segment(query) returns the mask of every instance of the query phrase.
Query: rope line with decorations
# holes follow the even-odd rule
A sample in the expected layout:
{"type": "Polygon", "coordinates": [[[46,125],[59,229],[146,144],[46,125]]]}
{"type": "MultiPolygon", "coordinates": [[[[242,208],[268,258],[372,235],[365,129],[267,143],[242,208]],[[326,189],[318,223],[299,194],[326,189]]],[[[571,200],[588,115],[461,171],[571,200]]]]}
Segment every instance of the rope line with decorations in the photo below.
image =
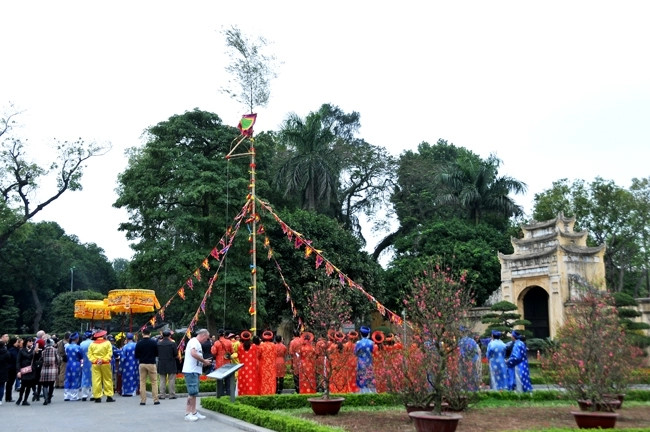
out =
{"type": "MultiPolygon", "coordinates": [[[[223,264],[224,259],[232,244],[242,221],[247,213],[249,205],[249,200],[248,200],[234,219],[236,222],[235,227],[229,227],[220,239],[217,245],[213,248],[208,256],[203,259],[199,267],[194,270],[191,275],[185,282],[167,301],[156,313],[153,317],[146,322],[140,329],[140,331],[150,325],[154,327],[157,321],[156,317],[159,316],[163,321],[166,309],[177,296],[185,301],[185,288],[194,289],[194,279],[200,282],[202,277],[201,272],[201,267],[206,271],[210,271],[210,259],[216,260],[218,264],[217,270],[214,275],[210,278],[208,288],[206,294],[210,293],[212,287],[218,276],[218,272],[223,264]]],[[[206,297],[204,294],[204,299],[199,306],[199,310],[205,310],[205,301],[206,297]]],[[[196,321],[191,322],[192,329],[196,321]]],[[[194,316],[196,319],[198,311],[194,316]]]]}
{"type": "Polygon", "coordinates": [[[267,259],[273,261],[277,271],[280,277],[286,293],[286,302],[289,303],[292,312],[292,316],[298,320],[298,328],[304,329],[302,318],[299,316],[298,311],[292,298],[291,297],[291,289],[286,280],[284,276],[280,265],[277,261],[274,256],[273,249],[271,245],[269,237],[266,235],[266,231],[263,224],[260,223],[257,233],[264,236],[263,246],[267,251],[267,259]]]}
{"type": "Polygon", "coordinates": [[[331,277],[335,272],[338,277],[340,284],[357,290],[363,294],[371,303],[373,303],[381,315],[388,318],[390,322],[398,325],[402,325],[403,321],[402,317],[386,307],[370,294],[360,285],[355,282],[322,255],[322,251],[317,249],[312,246],[312,241],[304,238],[302,234],[294,230],[285,223],[273,210],[269,204],[261,200],[257,199],[257,201],[261,206],[265,210],[279,223],[288,240],[294,242],[294,247],[297,249],[304,247],[304,258],[306,259],[315,256],[315,269],[323,267],[326,274],[331,277]]]}

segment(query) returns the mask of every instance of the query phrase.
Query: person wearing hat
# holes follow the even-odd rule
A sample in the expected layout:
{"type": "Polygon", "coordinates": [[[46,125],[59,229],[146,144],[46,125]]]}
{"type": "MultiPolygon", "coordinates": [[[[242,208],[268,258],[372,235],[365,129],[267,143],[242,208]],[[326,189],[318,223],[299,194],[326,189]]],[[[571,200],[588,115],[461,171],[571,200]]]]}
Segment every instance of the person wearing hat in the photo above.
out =
{"type": "Polygon", "coordinates": [[[238,395],[260,395],[259,362],[259,347],[252,343],[253,336],[250,331],[246,330],[240,334],[241,344],[238,349],[238,356],[240,363],[245,364],[238,372],[238,395]]]}
{"type": "Polygon", "coordinates": [[[81,400],[86,401],[90,397],[92,401],[92,374],[91,363],[87,356],[89,346],[92,344],[92,339],[93,331],[85,331],[81,339],[80,347],[84,357],[82,364],[81,393],[81,400]]]}
{"type": "Polygon", "coordinates": [[[113,396],[114,392],[112,370],[111,361],[113,354],[112,343],[105,338],[107,332],[104,330],[99,330],[93,334],[93,342],[88,349],[88,358],[91,363],[92,379],[92,395],[95,402],[100,403],[102,399],[102,395],[106,395],[106,402],[114,402],[113,396]]]}
{"type": "Polygon", "coordinates": [[[370,338],[371,329],[366,326],[361,326],[360,331],[361,339],[355,345],[354,353],[357,359],[356,384],[360,393],[376,393],[375,380],[373,366],[373,357],[374,343],[370,338]]]}
{"type": "Polygon", "coordinates": [[[343,343],[344,357],[346,358],[345,375],[347,378],[347,393],[357,393],[359,389],[356,385],[356,376],[357,360],[354,354],[355,345],[359,336],[358,332],[355,329],[346,334],[345,342],[343,343]]]}
{"type": "Polygon", "coordinates": [[[508,385],[508,372],[505,359],[506,347],[505,343],[501,339],[502,333],[497,330],[492,330],[491,335],[492,339],[487,346],[486,356],[488,360],[490,373],[490,388],[493,390],[509,390],[508,385]]]}
{"type": "Polygon", "coordinates": [[[286,346],[283,342],[281,335],[276,333],[274,340],[275,340],[274,348],[275,350],[275,358],[276,380],[276,394],[282,394],[284,387],[284,377],[286,373],[287,359],[287,354],[288,350],[286,346]]]}
{"type": "Polygon", "coordinates": [[[316,352],[314,335],[310,332],[303,332],[302,337],[303,341],[300,350],[300,394],[307,394],[316,393],[317,389],[316,368],[316,352]]]}
{"type": "Polygon", "coordinates": [[[296,393],[299,393],[300,387],[299,377],[300,375],[300,348],[302,344],[302,339],[298,330],[293,330],[293,339],[290,341],[288,350],[290,358],[291,370],[293,378],[294,386],[296,393]]]}
{"type": "Polygon", "coordinates": [[[463,325],[459,329],[462,335],[458,343],[460,356],[459,361],[460,376],[465,390],[470,391],[478,391],[480,387],[480,379],[481,365],[480,361],[481,355],[481,351],[477,343],[471,335],[470,330],[463,325]]]}
{"type": "MultiPolygon", "coordinates": [[[[225,330],[221,329],[218,332],[218,336],[211,348],[211,353],[214,359],[215,369],[217,369],[225,365],[230,363],[233,350],[232,343],[225,335],[225,330]]],[[[223,380],[224,381],[218,383],[218,396],[229,395],[230,383],[231,376],[230,375],[223,380]]]]}
{"type": "Polygon", "coordinates": [[[176,399],[176,391],[175,382],[177,370],[177,365],[176,360],[178,352],[176,343],[171,336],[172,332],[169,330],[162,331],[162,337],[158,342],[158,364],[157,369],[159,381],[159,399],[165,399],[167,391],[170,399],[176,399]]]}
{"type": "Polygon", "coordinates": [[[126,342],[122,349],[121,360],[120,358],[119,368],[122,378],[122,382],[121,395],[124,397],[132,397],[137,393],[139,386],[139,365],[138,361],[135,357],[135,349],[136,345],[134,333],[130,332],[126,334],[126,342]]]}
{"type": "Polygon", "coordinates": [[[265,330],[262,334],[262,342],[258,347],[260,354],[259,362],[260,380],[260,395],[271,395],[276,393],[276,387],[277,383],[276,378],[276,369],[275,362],[276,356],[275,345],[273,341],[274,335],[271,330],[265,330]]]}
{"type": "Polygon", "coordinates": [[[81,365],[83,358],[83,354],[79,345],[78,344],[80,336],[78,332],[75,332],[70,335],[69,342],[65,347],[65,351],[67,359],[64,383],[64,401],[76,401],[80,399],[81,383],[81,365]]]}
{"type": "Polygon", "coordinates": [[[531,392],[533,389],[530,379],[530,377],[527,356],[527,348],[525,343],[520,340],[520,335],[516,330],[512,330],[511,336],[514,342],[512,352],[507,361],[508,367],[514,367],[515,371],[515,376],[516,390],[520,392],[531,392]]]}
{"type": "Polygon", "coordinates": [[[379,393],[383,393],[387,391],[388,377],[387,375],[389,370],[388,366],[389,354],[386,348],[385,341],[386,337],[383,331],[379,330],[376,330],[371,333],[370,339],[374,342],[373,355],[373,369],[375,380],[376,391],[379,393]]]}

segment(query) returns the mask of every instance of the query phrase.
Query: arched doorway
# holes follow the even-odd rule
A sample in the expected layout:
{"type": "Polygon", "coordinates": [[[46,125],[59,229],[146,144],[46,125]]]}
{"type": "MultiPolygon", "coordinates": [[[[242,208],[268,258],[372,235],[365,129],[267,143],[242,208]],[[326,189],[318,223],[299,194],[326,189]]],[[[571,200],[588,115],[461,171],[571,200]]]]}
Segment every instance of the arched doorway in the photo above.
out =
{"type": "Polygon", "coordinates": [[[550,336],[549,323],[549,308],[548,304],[549,296],[547,292],[542,288],[538,286],[532,286],[525,294],[523,300],[524,310],[524,314],[523,318],[531,322],[531,325],[526,326],[526,329],[532,332],[534,338],[546,338],[550,336]]]}

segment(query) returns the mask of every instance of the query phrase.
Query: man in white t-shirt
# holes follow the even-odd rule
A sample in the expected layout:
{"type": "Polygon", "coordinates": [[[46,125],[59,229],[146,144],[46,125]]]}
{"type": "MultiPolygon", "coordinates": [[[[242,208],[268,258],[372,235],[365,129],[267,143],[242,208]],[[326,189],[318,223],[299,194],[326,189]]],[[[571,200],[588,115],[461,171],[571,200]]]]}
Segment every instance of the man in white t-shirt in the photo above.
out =
{"type": "Polygon", "coordinates": [[[194,421],[207,418],[196,410],[196,397],[199,392],[199,378],[202,372],[203,367],[211,364],[211,359],[203,359],[202,345],[210,336],[208,329],[201,329],[196,332],[196,336],[188,341],[186,348],[182,371],[184,375],[188,394],[188,398],[186,408],[185,421],[194,421]]]}

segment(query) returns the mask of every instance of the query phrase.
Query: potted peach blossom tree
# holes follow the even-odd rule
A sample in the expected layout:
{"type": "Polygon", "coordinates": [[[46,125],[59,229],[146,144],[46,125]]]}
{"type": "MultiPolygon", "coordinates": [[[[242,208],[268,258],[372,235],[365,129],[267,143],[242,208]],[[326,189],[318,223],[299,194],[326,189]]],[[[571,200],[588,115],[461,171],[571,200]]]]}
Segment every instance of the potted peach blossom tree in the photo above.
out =
{"type": "Polygon", "coordinates": [[[315,414],[320,415],[334,415],[338,413],[345,398],[331,396],[331,390],[339,389],[342,393],[348,377],[342,373],[345,369],[348,362],[349,351],[343,350],[343,335],[342,330],[343,324],[350,321],[352,310],[345,287],[333,281],[328,281],[324,284],[316,287],[308,299],[307,312],[305,319],[307,330],[312,332],[316,340],[316,348],[318,361],[317,388],[322,389],[322,397],[308,399],[315,414]]]}
{"type": "Polygon", "coordinates": [[[418,350],[418,355],[425,370],[428,383],[429,398],[433,403],[433,411],[417,411],[409,413],[415,424],[417,430],[430,430],[428,424],[432,422],[442,422],[447,424],[446,430],[454,430],[461,418],[459,414],[442,412],[443,401],[455,400],[461,393],[458,386],[460,382],[458,362],[462,361],[458,344],[463,335],[462,329],[470,308],[474,303],[471,291],[466,284],[465,275],[454,276],[449,268],[443,268],[439,265],[433,265],[413,281],[411,293],[404,301],[407,318],[415,335],[415,344],[408,348],[418,350]]]}
{"type": "MultiPolygon", "coordinates": [[[[573,301],[566,313],[566,321],[558,331],[557,335],[546,355],[542,359],[542,371],[560,387],[565,389],[568,394],[575,398],[583,411],[602,411],[595,415],[607,421],[602,427],[614,427],[617,415],[614,410],[621,403],[608,395],[617,385],[619,380],[633,371],[637,362],[637,349],[630,344],[624,329],[620,324],[612,296],[608,293],[586,288],[579,299],[573,301]]],[[[573,412],[577,422],[589,416],[585,413],[573,412]]]]}

